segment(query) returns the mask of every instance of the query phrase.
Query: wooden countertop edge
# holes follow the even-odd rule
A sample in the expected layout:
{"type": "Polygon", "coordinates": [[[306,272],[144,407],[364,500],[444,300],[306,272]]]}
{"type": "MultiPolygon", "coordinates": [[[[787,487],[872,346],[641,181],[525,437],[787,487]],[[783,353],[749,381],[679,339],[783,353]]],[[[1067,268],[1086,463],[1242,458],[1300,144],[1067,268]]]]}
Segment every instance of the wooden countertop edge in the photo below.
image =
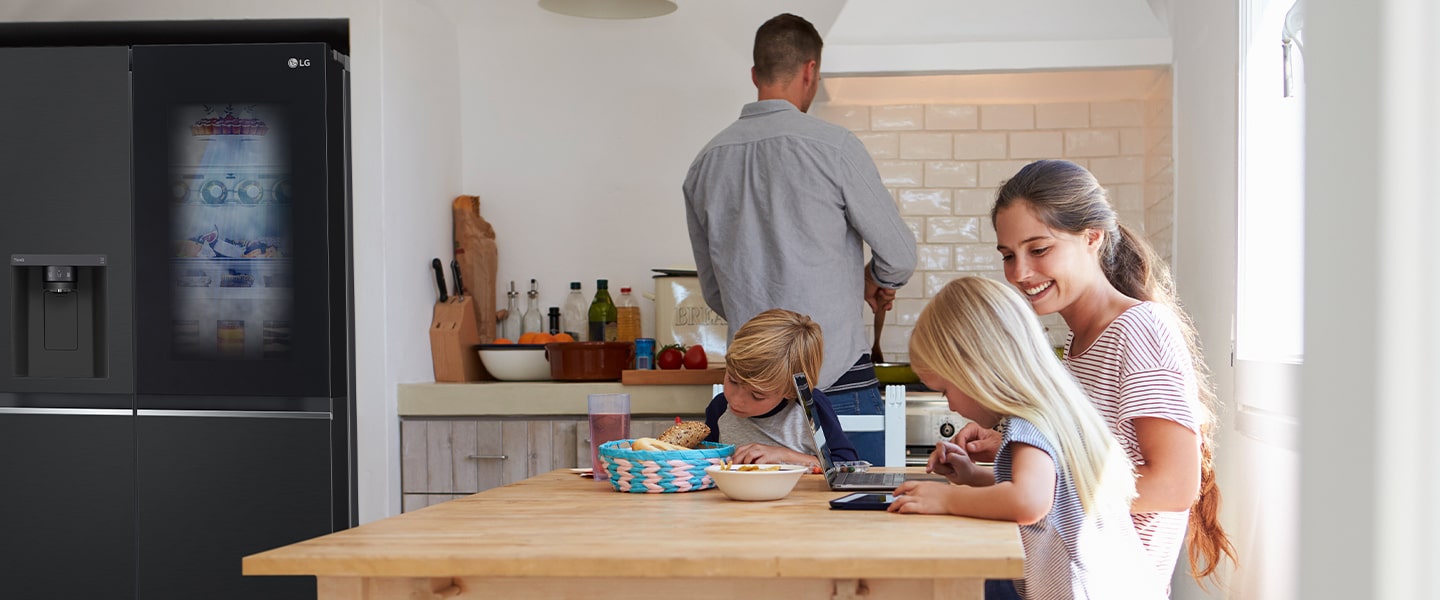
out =
{"type": "Polygon", "coordinates": [[[243,575],[304,575],[326,577],[609,577],[664,578],[682,577],[711,578],[717,577],[860,578],[912,579],[1023,576],[1023,558],[980,558],[962,561],[952,559],[938,560],[910,557],[888,559],[881,557],[810,558],[739,560],[731,558],[722,561],[706,557],[658,557],[638,563],[632,559],[603,559],[591,557],[571,560],[549,556],[530,559],[498,560],[492,559],[460,560],[438,553],[434,556],[384,560],[383,565],[364,558],[278,558],[266,552],[244,558],[242,564],[243,575]]]}

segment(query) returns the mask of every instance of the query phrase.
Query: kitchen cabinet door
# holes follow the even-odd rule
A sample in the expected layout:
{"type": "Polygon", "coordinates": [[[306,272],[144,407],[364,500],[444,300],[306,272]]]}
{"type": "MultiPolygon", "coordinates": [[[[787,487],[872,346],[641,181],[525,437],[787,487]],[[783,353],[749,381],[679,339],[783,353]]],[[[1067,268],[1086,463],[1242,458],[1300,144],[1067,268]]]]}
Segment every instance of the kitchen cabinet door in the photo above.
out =
{"type": "Polygon", "coordinates": [[[402,468],[402,511],[412,510],[450,499],[523,480],[537,474],[560,468],[573,468],[583,460],[588,464],[588,421],[577,421],[572,417],[534,419],[516,418],[452,418],[404,419],[401,424],[402,468]],[[584,449],[576,449],[580,438],[577,431],[586,433],[584,449]]]}

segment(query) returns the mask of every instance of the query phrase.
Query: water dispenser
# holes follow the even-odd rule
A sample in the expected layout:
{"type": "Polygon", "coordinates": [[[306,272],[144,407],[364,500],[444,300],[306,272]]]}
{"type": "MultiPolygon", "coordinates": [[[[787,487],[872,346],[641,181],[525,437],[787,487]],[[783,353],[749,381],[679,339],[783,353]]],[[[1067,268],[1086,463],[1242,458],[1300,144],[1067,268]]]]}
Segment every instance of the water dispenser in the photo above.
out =
{"type": "Polygon", "coordinates": [[[104,309],[105,303],[107,257],[103,255],[61,255],[15,254],[10,259],[14,298],[12,324],[16,376],[48,378],[99,378],[107,376],[104,309]]]}

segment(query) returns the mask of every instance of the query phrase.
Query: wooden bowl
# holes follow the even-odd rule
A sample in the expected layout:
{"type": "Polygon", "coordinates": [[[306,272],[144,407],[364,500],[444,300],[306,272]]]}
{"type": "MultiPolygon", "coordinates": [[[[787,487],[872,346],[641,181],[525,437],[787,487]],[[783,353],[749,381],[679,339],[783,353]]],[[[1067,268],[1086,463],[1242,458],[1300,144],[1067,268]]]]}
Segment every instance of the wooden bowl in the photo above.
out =
{"type": "Polygon", "coordinates": [[[562,381],[619,381],[622,377],[622,371],[632,368],[634,357],[634,342],[553,342],[544,345],[549,361],[550,375],[553,380],[562,381]]]}

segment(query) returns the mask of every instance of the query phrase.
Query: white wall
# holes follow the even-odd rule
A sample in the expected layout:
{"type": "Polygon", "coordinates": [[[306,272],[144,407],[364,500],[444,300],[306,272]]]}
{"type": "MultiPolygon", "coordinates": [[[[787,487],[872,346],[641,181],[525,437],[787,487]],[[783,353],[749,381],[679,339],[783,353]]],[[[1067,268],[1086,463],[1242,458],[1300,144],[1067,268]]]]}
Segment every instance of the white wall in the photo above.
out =
{"type": "MultiPolygon", "coordinates": [[[[680,188],[691,160],[710,138],[739,116],[740,106],[756,98],[748,73],[754,30],[766,19],[788,9],[827,26],[839,3],[813,1],[690,3],[662,18],[628,21],[580,19],[541,11],[531,2],[456,2],[459,39],[464,192],[481,197],[481,215],[495,226],[499,251],[498,288],[504,289],[512,279],[523,293],[531,277],[539,280],[541,309],[562,305],[570,281],[581,281],[587,298],[594,294],[596,279],[607,278],[612,297],[625,285],[639,293],[654,291],[650,268],[693,266],[680,188]]],[[[653,302],[640,298],[645,333],[654,335],[653,302]]],[[[505,307],[505,295],[497,293],[497,306],[505,307]]]]}
{"type": "Polygon", "coordinates": [[[1313,0],[1307,6],[1307,154],[1305,367],[1303,377],[1302,432],[1300,598],[1440,598],[1440,523],[1434,512],[1440,501],[1440,446],[1434,433],[1440,420],[1440,359],[1434,349],[1440,326],[1435,309],[1440,303],[1440,260],[1432,241],[1440,222],[1434,173],[1440,161],[1440,125],[1434,117],[1440,94],[1440,50],[1433,35],[1440,22],[1440,7],[1427,0],[1384,0],[1377,2],[1313,0]]]}
{"type": "MultiPolygon", "coordinates": [[[[377,162],[355,161],[358,208],[360,177],[363,170],[381,192],[375,220],[356,230],[357,384],[363,402],[357,437],[360,469],[361,522],[400,513],[399,426],[396,410],[396,385],[403,382],[434,381],[428,334],[436,295],[431,259],[438,256],[447,267],[453,255],[452,200],[461,193],[460,93],[458,82],[458,32],[448,15],[427,0],[381,0],[379,17],[383,82],[377,162]]],[[[354,127],[375,127],[374,122],[355,122],[354,127]]]]}
{"type": "Polygon", "coordinates": [[[360,521],[369,521],[399,512],[398,425],[395,415],[396,382],[424,380],[431,376],[426,331],[435,297],[426,271],[429,258],[449,253],[450,225],[449,201],[459,192],[458,93],[454,78],[457,58],[454,26],[426,0],[257,0],[246,4],[213,0],[139,0],[124,3],[101,0],[51,0],[0,6],[0,21],[64,21],[289,18],[349,18],[351,31],[353,193],[356,258],[357,383],[360,521]]]}
{"type": "MultiPolygon", "coordinates": [[[[1230,330],[1235,301],[1237,158],[1237,116],[1238,12],[1235,1],[1223,2],[1177,2],[1170,7],[1174,50],[1174,86],[1176,238],[1172,262],[1179,295],[1197,327],[1222,406],[1233,406],[1233,371],[1230,366],[1230,330]]],[[[1261,491],[1250,486],[1250,470],[1282,459],[1268,455],[1265,446],[1252,447],[1234,432],[1232,413],[1221,413],[1216,449],[1216,469],[1224,500],[1221,518],[1244,563],[1249,557],[1245,551],[1257,544],[1265,529],[1239,527],[1239,522],[1252,523],[1253,512],[1275,509],[1255,495],[1261,491]]],[[[1183,553],[1172,582],[1174,599],[1207,597],[1193,584],[1183,553]]],[[[1229,598],[1262,598],[1252,590],[1236,590],[1229,598]]]]}

